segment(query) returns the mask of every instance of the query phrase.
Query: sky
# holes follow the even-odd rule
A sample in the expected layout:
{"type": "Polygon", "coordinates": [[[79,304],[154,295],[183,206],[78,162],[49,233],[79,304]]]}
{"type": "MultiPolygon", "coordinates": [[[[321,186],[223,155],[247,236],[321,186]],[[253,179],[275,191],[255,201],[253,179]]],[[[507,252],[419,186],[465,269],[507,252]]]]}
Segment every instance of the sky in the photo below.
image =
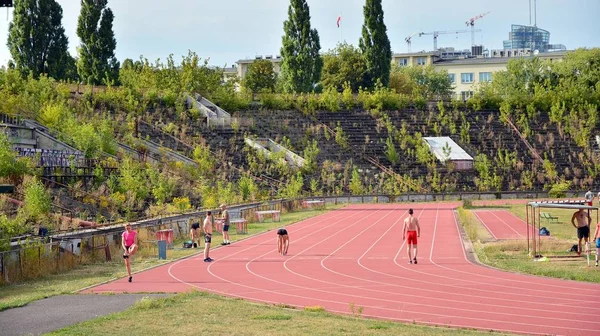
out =
{"type": "MultiPolygon", "coordinates": [[[[116,55],[121,62],[126,58],[138,59],[142,56],[152,61],[165,58],[172,53],[177,61],[191,49],[204,59],[209,59],[209,64],[217,66],[230,66],[239,60],[253,58],[258,55],[279,55],[283,30],[283,21],[287,19],[288,0],[109,0],[108,5],[115,13],[114,30],[117,42],[116,55]]],[[[529,24],[529,0],[429,0],[425,1],[405,0],[383,0],[384,17],[393,53],[407,52],[406,36],[420,32],[467,30],[465,22],[476,15],[489,12],[486,16],[476,21],[475,28],[482,31],[475,33],[475,42],[489,49],[501,49],[503,40],[507,39],[511,24],[529,24]]],[[[537,26],[551,32],[550,44],[563,44],[570,50],[582,47],[600,47],[600,21],[596,18],[600,10],[600,0],[537,0],[537,26]]],[[[310,10],[312,27],[318,30],[323,52],[333,48],[342,40],[358,46],[363,20],[363,7],[366,0],[307,0],[310,10]],[[340,14],[342,18],[340,29],[335,24],[340,14]]],[[[57,0],[63,9],[63,23],[69,42],[69,50],[73,57],[80,42],[76,34],[77,20],[80,8],[80,0],[57,0]]],[[[12,19],[12,9],[0,8],[0,65],[5,65],[11,57],[6,44],[9,23],[12,19]]],[[[437,47],[471,48],[471,33],[439,35],[437,47]]],[[[417,36],[412,39],[411,51],[433,50],[433,36],[417,36]]]]}

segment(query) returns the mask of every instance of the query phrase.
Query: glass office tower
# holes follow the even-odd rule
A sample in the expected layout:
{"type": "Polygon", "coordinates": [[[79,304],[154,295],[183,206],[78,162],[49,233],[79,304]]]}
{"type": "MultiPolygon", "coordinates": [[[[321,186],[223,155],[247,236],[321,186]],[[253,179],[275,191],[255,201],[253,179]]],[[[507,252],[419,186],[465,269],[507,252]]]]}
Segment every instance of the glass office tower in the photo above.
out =
{"type": "Polygon", "coordinates": [[[517,25],[513,24],[511,27],[511,31],[509,34],[509,40],[504,41],[504,49],[523,49],[538,50],[542,52],[548,51],[549,45],[550,33],[547,31],[534,26],[517,25]]]}

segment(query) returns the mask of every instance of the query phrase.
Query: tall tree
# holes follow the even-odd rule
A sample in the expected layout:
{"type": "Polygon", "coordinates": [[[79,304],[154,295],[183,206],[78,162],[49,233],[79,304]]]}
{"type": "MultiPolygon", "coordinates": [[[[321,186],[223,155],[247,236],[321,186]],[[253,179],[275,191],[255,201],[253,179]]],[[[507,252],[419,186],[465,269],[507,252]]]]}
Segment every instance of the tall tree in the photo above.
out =
{"type": "Polygon", "coordinates": [[[13,21],[9,24],[9,33],[7,44],[17,68],[25,75],[32,73],[36,79],[43,73],[56,79],[65,79],[67,73],[64,66],[72,59],[68,52],[68,41],[62,23],[62,7],[54,0],[15,0],[13,21]]]}
{"type": "Polygon", "coordinates": [[[326,88],[333,85],[340,93],[343,89],[344,82],[349,84],[353,92],[357,92],[360,86],[364,86],[364,78],[366,70],[366,66],[365,61],[360,50],[352,45],[345,43],[339,43],[335,49],[329,51],[323,58],[324,62],[321,79],[322,86],[326,88]]]}
{"type": "Polygon", "coordinates": [[[452,96],[454,89],[451,81],[446,70],[436,71],[434,67],[430,65],[425,67],[421,66],[403,66],[393,65],[391,70],[389,87],[398,93],[403,94],[408,94],[419,95],[429,100],[434,100],[445,99],[452,96]]]}
{"type": "Polygon", "coordinates": [[[256,93],[267,89],[270,93],[274,91],[277,79],[277,75],[274,71],[273,64],[270,60],[256,60],[250,65],[242,83],[245,87],[249,89],[252,93],[256,93]]]}
{"type": "Polygon", "coordinates": [[[367,0],[364,9],[364,22],[362,28],[362,36],[359,42],[359,46],[365,58],[367,69],[366,83],[371,87],[375,85],[379,79],[384,86],[388,86],[390,74],[392,53],[389,39],[387,35],[387,29],[384,22],[384,17],[381,0],[367,0]]]}
{"type": "Polygon", "coordinates": [[[323,63],[322,59],[319,53],[320,49],[320,41],[318,33],[315,29],[311,29],[309,8],[306,0],[290,0],[290,4],[288,10],[288,19],[284,23],[284,34],[282,38],[282,45],[281,52],[283,59],[281,67],[281,73],[283,85],[284,92],[309,92],[313,90],[315,84],[319,82],[323,63]]]}
{"type": "Polygon", "coordinates": [[[82,0],[80,14],[78,19],[77,34],[81,40],[81,44],[78,50],[79,54],[79,58],[77,62],[77,68],[80,78],[85,81],[92,84],[97,84],[116,81],[118,79],[119,67],[119,63],[114,54],[116,47],[116,41],[112,27],[113,23],[114,15],[111,9],[107,7],[108,0],[82,0]]]}

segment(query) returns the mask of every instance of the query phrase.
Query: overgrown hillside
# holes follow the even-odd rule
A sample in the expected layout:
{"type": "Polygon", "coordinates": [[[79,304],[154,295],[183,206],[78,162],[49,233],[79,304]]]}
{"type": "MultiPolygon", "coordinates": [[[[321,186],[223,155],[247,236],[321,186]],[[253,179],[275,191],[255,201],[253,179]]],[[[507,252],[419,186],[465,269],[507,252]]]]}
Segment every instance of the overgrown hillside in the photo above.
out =
{"type": "Polygon", "coordinates": [[[121,86],[95,88],[61,83],[45,77],[25,78],[15,70],[0,71],[0,110],[6,121],[29,119],[36,127],[81,151],[85,159],[70,167],[48,169],[35,158],[18,158],[6,137],[2,140],[0,179],[17,186],[20,200],[27,204],[37,199],[38,210],[5,206],[7,214],[2,217],[3,232],[22,233],[59,208],[96,222],[124,220],[183,211],[195,207],[214,207],[218,204],[307,195],[424,192],[550,190],[557,194],[566,189],[594,188],[600,169],[594,137],[598,130],[599,74],[595,66],[600,58],[598,49],[572,53],[561,63],[540,67],[536,60],[510,62],[508,71],[496,73],[492,84],[485,87],[470,101],[427,101],[421,92],[427,92],[412,78],[413,94],[399,94],[396,89],[378,85],[372,90],[354,89],[345,83],[340,91],[328,86],[322,93],[288,94],[237,92],[235,82],[221,83],[222,74],[202,63],[195,54],[188,55],[178,67],[173,63],[125,62],[120,73],[121,86]],[[426,136],[450,136],[476,159],[473,171],[457,171],[452,164],[444,165],[432,155],[422,139],[426,136]],[[282,162],[279,154],[269,158],[245,145],[245,138],[264,138],[272,139],[305,158],[308,163],[300,170],[282,162]],[[200,93],[231,113],[234,121],[230,126],[208,126],[206,117],[195,107],[187,103],[187,96],[200,93]]]}

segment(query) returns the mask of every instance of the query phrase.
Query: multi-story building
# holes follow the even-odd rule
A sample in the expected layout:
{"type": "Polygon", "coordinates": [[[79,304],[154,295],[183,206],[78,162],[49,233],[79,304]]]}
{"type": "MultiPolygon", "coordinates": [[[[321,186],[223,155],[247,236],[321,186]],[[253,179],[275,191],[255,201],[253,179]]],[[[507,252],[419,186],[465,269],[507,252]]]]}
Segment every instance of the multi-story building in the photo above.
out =
{"type": "MultiPolygon", "coordinates": [[[[473,93],[481,83],[491,82],[493,79],[493,74],[498,71],[506,70],[508,62],[512,59],[519,58],[534,57],[533,53],[529,50],[511,51],[511,53],[503,53],[500,51],[492,50],[492,57],[469,58],[461,59],[439,59],[434,63],[434,67],[439,71],[446,70],[455,88],[455,92],[456,98],[465,100],[473,95],[473,93]]],[[[548,53],[539,53],[534,56],[544,60],[549,60],[551,61],[560,60],[565,57],[566,52],[550,52],[548,53]]]]}
{"type": "MultiPolygon", "coordinates": [[[[506,70],[508,62],[512,59],[517,58],[537,57],[553,61],[563,59],[567,51],[549,52],[537,52],[527,48],[515,50],[493,50],[485,54],[474,57],[467,51],[439,50],[435,52],[397,53],[392,55],[392,63],[401,66],[426,66],[431,65],[438,71],[446,70],[454,86],[455,98],[464,100],[471,97],[481,83],[493,81],[493,74],[498,71],[506,70]]],[[[248,66],[256,60],[263,59],[263,55],[255,58],[237,61],[237,75],[241,80],[248,70],[248,66]]],[[[273,62],[275,72],[279,74],[282,57],[265,56],[264,58],[273,62]]],[[[229,70],[229,75],[235,74],[235,69],[229,70]]]]}
{"type": "Polygon", "coordinates": [[[555,50],[566,50],[565,46],[561,44],[550,44],[550,32],[535,26],[518,25],[513,24],[509,33],[509,39],[503,42],[504,48],[506,50],[524,49],[537,50],[540,52],[545,52],[555,50]]]}
{"type": "Polygon", "coordinates": [[[401,66],[423,66],[432,65],[436,61],[439,56],[439,52],[426,52],[422,52],[408,53],[394,53],[392,56],[392,63],[401,66]]]}
{"type": "Polygon", "coordinates": [[[282,58],[279,54],[274,57],[271,55],[258,55],[253,59],[244,59],[237,61],[237,72],[239,79],[243,79],[245,75],[248,70],[249,65],[253,63],[254,61],[263,59],[268,60],[272,62],[275,73],[280,74],[280,69],[282,58]]]}

